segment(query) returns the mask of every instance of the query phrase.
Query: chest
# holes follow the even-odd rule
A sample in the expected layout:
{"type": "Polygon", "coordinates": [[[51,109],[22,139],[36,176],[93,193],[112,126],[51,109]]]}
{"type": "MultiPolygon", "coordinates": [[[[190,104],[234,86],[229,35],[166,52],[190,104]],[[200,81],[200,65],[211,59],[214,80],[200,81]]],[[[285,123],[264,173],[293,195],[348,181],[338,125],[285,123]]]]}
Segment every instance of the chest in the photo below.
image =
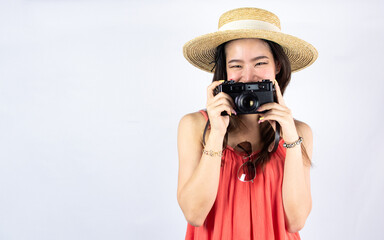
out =
{"type": "Polygon", "coordinates": [[[259,132],[251,131],[247,131],[249,132],[237,133],[230,133],[228,134],[228,138],[227,145],[240,152],[254,152],[259,151],[261,150],[263,146],[263,142],[261,141],[261,137],[259,132]]]}

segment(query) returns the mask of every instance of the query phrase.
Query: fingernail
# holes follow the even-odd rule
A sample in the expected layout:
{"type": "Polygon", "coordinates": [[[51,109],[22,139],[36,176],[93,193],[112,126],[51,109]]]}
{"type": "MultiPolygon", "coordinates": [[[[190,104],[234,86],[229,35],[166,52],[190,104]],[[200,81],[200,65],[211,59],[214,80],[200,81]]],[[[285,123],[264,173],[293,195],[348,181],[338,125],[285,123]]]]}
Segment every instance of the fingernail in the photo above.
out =
{"type": "Polygon", "coordinates": [[[233,108],[232,113],[235,115],[237,115],[237,113],[233,108]]]}
{"type": "Polygon", "coordinates": [[[226,80],[219,80],[219,82],[224,82],[226,80]]]}
{"type": "Polygon", "coordinates": [[[260,117],[258,123],[259,125],[261,123],[264,118],[265,117],[260,117]]]}
{"type": "Polygon", "coordinates": [[[230,112],[229,116],[231,116],[232,113],[230,112]]]}

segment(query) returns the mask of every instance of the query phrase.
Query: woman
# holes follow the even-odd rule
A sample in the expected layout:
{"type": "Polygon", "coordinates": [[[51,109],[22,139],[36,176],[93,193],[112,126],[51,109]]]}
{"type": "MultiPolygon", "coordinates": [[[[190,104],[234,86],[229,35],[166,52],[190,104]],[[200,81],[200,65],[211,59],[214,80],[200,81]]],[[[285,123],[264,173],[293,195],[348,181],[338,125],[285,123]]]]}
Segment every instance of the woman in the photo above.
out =
{"type": "Polygon", "coordinates": [[[309,44],[295,37],[281,33],[279,19],[272,13],[258,8],[240,8],[224,13],[219,20],[219,31],[193,39],[184,46],[184,56],[195,66],[206,71],[214,71],[213,83],[207,87],[207,103],[205,111],[188,114],[181,119],[178,132],[179,168],[178,190],[177,195],[179,204],[188,222],[186,239],[300,239],[298,232],[303,227],[310,212],[312,203],[310,189],[310,170],[312,150],[312,132],[308,125],[294,119],[282,96],[290,80],[291,71],[298,71],[312,64],[317,59],[317,51],[309,44]],[[257,109],[258,114],[237,114],[233,99],[223,91],[215,95],[214,89],[226,80],[243,83],[259,82],[266,79],[273,81],[277,101],[264,104],[257,109]],[[274,146],[276,122],[281,126],[277,149],[274,146]]]}

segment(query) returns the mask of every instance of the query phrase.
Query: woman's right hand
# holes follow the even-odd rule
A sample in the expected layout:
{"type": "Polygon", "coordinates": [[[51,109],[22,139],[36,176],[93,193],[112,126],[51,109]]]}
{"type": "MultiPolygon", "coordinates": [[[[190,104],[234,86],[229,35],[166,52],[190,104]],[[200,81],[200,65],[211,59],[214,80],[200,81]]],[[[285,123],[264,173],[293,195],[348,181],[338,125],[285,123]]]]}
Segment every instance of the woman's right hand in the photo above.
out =
{"type": "Polygon", "coordinates": [[[218,133],[225,134],[229,123],[229,115],[234,114],[236,115],[236,111],[234,109],[234,104],[232,98],[228,94],[221,92],[214,96],[214,89],[218,86],[224,82],[224,79],[219,81],[215,81],[208,86],[207,91],[207,104],[206,108],[208,113],[209,118],[211,127],[211,131],[217,131],[218,133]],[[228,116],[222,116],[221,113],[223,112],[227,112],[228,116]]]}

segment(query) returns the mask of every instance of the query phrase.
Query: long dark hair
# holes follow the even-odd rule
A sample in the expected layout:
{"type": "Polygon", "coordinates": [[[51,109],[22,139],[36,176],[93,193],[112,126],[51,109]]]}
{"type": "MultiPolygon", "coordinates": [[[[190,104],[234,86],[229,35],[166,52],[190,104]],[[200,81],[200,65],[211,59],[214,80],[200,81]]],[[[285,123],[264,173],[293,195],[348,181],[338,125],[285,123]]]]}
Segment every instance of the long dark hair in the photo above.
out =
{"type": "MultiPolygon", "coordinates": [[[[277,80],[282,93],[283,94],[291,79],[291,65],[289,60],[282,47],[278,44],[274,42],[267,40],[262,40],[267,43],[271,51],[275,61],[275,65],[280,68],[279,72],[276,76],[276,80],[277,80]]],[[[260,128],[261,140],[263,145],[261,150],[257,156],[254,161],[257,166],[264,166],[270,160],[268,148],[275,139],[275,133],[271,125],[267,121],[260,124],[260,128]]],[[[213,81],[223,80],[227,80],[226,61],[225,46],[228,42],[218,45],[216,52],[213,71],[214,71],[213,81]]],[[[230,122],[223,143],[223,148],[227,147],[228,137],[228,133],[239,126],[239,124],[242,124],[240,120],[235,116],[233,114],[230,118],[230,122]]],[[[303,156],[305,163],[311,165],[311,160],[310,160],[303,144],[301,144],[303,156]]]]}

